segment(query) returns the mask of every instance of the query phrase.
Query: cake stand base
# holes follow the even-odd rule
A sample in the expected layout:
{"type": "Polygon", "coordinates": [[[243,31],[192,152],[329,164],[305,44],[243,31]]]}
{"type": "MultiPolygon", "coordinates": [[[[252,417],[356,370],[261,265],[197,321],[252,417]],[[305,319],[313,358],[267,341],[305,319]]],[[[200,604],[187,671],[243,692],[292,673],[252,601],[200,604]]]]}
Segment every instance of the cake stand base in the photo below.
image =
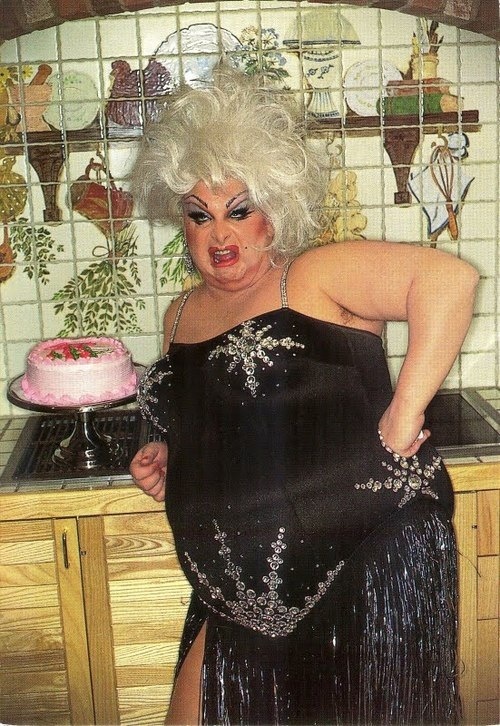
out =
{"type": "Polygon", "coordinates": [[[87,470],[111,465],[117,461],[122,452],[120,445],[108,435],[100,432],[95,428],[94,411],[76,411],[75,415],[75,426],[70,436],[60,442],[52,456],[52,461],[57,464],[67,465],[74,470],[87,470]]]}

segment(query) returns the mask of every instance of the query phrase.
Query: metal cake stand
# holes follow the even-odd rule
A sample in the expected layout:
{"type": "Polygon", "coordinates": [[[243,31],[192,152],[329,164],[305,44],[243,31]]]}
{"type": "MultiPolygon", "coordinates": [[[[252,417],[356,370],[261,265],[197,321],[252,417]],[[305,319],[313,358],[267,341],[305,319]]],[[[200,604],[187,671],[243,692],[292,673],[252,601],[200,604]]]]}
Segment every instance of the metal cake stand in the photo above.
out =
{"type": "MultiPolygon", "coordinates": [[[[74,426],[72,432],[57,445],[52,455],[53,462],[75,470],[88,470],[105,467],[116,462],[121,453],[120,443],[107,434],[100,432],[96,426],[95,413],[132,402],[136,399],[136,392],[121,398],[77,406],[61,406],[44,404],[32,401],[26,397],[21,385],[24,373],[9,381],[7,392],[8,401],[21,408],[33,411],[51,414],[68,414],[74,418],[74,426]]],[[[139,380],[146,367],[138,364],[133,364],[139,380]]]]}

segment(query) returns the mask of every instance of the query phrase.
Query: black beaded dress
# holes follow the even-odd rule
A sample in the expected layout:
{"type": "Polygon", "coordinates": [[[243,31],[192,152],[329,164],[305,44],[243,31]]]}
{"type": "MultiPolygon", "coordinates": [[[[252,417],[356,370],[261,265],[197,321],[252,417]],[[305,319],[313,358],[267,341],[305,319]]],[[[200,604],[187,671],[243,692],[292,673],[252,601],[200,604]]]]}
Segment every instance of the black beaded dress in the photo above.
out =
{"type": "Polygon", "coordinates": [[[168,353],[148,369],[141,383],[138,400],[143,413],[165,437],[169,447],[166,510],[174,535],[179,561],[194,590],[180,648],[178,670],[203,623],[207,624],[202,680],[202,722],[206,724],[450,724],[460,720],[456,680],[456,552],[452,523],[453,497],[448,475],[437,453],[426,441],[416,457],[405,459],[383,447],[376,425],[391,398],[392,390],[381,339],[375,334],[315,319],[287,307],[285,267],[281,285],[282,307],[252,318],[207,341],[189,344],[175,342],[175,333],[187,294],[180,306],[168,353]]]}

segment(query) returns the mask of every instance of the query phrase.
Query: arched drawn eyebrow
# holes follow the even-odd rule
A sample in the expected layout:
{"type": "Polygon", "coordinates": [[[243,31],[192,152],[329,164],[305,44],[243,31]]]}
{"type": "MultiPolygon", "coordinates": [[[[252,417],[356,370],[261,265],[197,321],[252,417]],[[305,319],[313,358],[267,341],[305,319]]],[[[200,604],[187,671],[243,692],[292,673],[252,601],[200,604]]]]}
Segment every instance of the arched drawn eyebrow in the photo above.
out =
{"type": "MultiPolygon", "coordinates": [[[[228,200],[225,205],[226,209],[230,207],[239,197],[243,197],[248,194],[247,190],[243,190],[238,193],[228,200]]],[[[183,200],[186,204],[190,199],[195,199],[206,209],[208,209],[208,204],[201,198],[194,194],[191,194],[183,200]]]]}
{"type": "Polygon", "coordinates": [[[243,190],[237,194],[229,200],[227,202],[225,206],[228,208],[240,197],[244,196],[248,194],[247,190],[243,190]]]}
{"type": "Polygon", "coordinates": [[[196,195],[194,194],[192,194],[190,195],[184,199],[184,202],[187,202],[192,198],[196,199],[199,203],[207,209],[208,209],[208,204],[203,200],[196,195]]]}

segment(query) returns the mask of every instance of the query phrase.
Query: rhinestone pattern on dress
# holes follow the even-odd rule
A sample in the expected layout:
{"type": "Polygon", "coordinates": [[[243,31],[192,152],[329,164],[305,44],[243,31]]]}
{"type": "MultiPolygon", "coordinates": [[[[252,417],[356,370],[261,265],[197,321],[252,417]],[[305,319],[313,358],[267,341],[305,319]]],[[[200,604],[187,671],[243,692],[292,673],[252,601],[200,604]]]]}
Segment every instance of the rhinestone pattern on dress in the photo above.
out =
{"type": "MultiPolygon", "coordinates": [[[[158,396],[154,395],[153,390],[153,386],[159,386],[165,377],[172,375],[172,370],[160,371],[156,370],[156,364],[153,364],[142,377],[139,383],[137,394],[137,403],[143,417],[150,420],[157,428],[165,433],[168,433],[167,429],[161,425],[159,418],[154,412],[154,406],[159,403],[158,396]]],[[[166,359],[168,364],[169,358],[167,354],[163,360],[166,359]]]]}
{"type": "Polygon", "coordinates": [[[285,528],[279,527],[276,541],[271,543],[272,554],[267,559],[271,571],[262,577],[262,581],[266,587],[261,593],[247,587],[241,578],[242,568],[236,565],[231,558],[231,550],[226,543],[227,534],[221,530],[216,520],[212,520],[216,531],[215,538],[220,544],[218,553],[225,565],[224,571],[227,577],[235,582],[236,599],[232,600],[225,598],[221,588],[213,585],[206,574],[200,570],[197,564],[190,556],[188,552],[184,553],[200,584],[207,588],[212,600],[224,603],[228,610],[228,615],[207,603],[208,606],[222,616],[262,634],[274,638],[290,634],[301,620],[306,616],[325,594],[345,563],[342,559],[333,570],[328,570],[324,581],[319,582],[314,595],[305,597],[303,607],[288,607],[279,596],[279,586],[284,582],[277,572],[283,563],[282,552],[288,548],[284,540],[285,528]]]}
{"type": "Polygon", "coordinates": [[[290,336],[278,338],[274,338],[266,333],[273,327],[269,324],[257,330],[255,320],[250,320],[241,324],[238,328],[238,332],[227,334],[227,343],[214,348],[209,355],[209,361],[224,355],[229,361],[227,369],[230,373],[239,366],[246,375],[245,386],[250,392],[252,396],[256,397],[259,384],[256,378],[256,368],[259,361],[269,367],[273,367],[273,361],[268,353],[280,347],[289,350],[296,348],[305,349],[304,344],[294,341],[290,336]]]}
{"type": "Polygon", "coordinates": [[[387,478],[382,482],[373,478],[362,484],[356,483],[354,488],[362,490],[379,491],[383,488],[397,492],[402,491],[403,495],[398,505],[400,509],[420,492],[437,500],[439,495],[430,488],[430,482],[435,478],[436,472],[441,470],[442,457],[432,455],[431,463],[421,464],[416,454],[409,459],[395,452],[383,442],[382,434],[378,433],[383,447],[392,457],[392,462],[382,461],[381,465],[389,472],[387,478]]]}

